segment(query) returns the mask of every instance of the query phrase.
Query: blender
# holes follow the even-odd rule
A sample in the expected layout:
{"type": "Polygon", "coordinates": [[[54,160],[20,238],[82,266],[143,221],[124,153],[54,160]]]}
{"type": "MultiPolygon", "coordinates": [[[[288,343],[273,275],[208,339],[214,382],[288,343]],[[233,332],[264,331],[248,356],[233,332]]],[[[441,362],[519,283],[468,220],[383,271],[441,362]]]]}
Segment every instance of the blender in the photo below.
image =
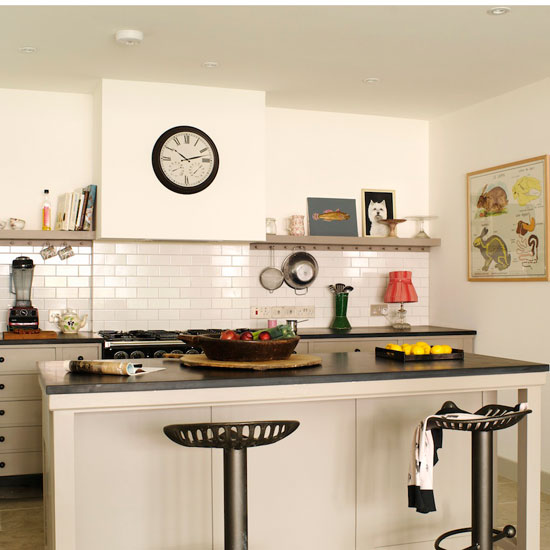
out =
{"type": "Polygon", "coordinates": [[[10,285],[10,291],[16,295],[16,304],[10,309],[8,321],[8,331],[23,330],[38,330],[39,323],[38,312],[37,308],[33,307],[30,299],[34,268],[33,262],[31,258],[24,256],[18,256],[12,263],[12,270],[10,282],[15,290],[12,290],[10,285]]]}

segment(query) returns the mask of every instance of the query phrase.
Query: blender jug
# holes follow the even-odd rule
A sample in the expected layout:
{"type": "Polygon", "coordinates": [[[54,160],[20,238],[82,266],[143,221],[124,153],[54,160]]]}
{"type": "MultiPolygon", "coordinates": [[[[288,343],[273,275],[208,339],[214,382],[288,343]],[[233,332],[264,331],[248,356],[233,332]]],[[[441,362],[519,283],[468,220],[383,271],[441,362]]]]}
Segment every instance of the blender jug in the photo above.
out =
{"type": "Polygon", "coordinates": [[[31,300],[31,291],[34,268],[33,260],[24,256],[19,256],[12,263],[12,278],[14,290],[11,291],[16,295],[15,307],[32,307],[31,300]]]}

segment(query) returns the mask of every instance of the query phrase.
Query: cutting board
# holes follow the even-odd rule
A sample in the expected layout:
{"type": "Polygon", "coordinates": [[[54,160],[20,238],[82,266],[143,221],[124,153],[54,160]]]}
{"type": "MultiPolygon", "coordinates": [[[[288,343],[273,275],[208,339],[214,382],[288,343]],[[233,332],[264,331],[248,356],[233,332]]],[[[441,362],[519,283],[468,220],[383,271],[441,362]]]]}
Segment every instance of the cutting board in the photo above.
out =
{"type": "Polygon", "coordinates": [[[55,339],[58,337],[58,333],[54,331],[41,331],[37,333],[23,333],[7,332],[3,332],[3,339],[6,340],[31,339],[31,340],[42,339],[55,339]]]}
{"type": "Polygon", "coordinates": [[[232,362],[210,360],[203,354],[194,355],[190,354],[183,356],[179,359],[184,366],[193,367],[212,367],[237,369],[260,370],[283,369],[321,365],[321,358],[316,356],[310,355],[293,354],[288,359],[280,360],[275,360],[255,362],[232,362]]]}

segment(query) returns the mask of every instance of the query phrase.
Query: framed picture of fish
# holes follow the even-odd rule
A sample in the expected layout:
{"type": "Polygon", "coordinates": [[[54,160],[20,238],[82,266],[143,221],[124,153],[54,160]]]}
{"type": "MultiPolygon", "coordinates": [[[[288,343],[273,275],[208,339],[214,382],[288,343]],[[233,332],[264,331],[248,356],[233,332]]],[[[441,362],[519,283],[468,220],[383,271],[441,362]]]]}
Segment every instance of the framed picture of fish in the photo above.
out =
{"type": "Polygon", "coordinates": [[[312,236],[358,236],[356,208],[356,203],[355,199],[332,198],[311,198],[307,198],[308,211],[309,233],[312,236]]]}
{"type": "Polygon", "coordinates": [[[384,237],[388,236],[389,232],[389,227],[385,224],[379,222],[380,219],[395,219],[395,192],[392,190],[378,190],[362,189],[362,224],[363,236],[384,237]]]}
{"type": "Polygon", "coordinates": [[[468,281],[549,281],[547,244],[549,196],[548,190],[549,170],[549,156],[545,155],[472,172],[467,174],[468,246],[468,281]]]}

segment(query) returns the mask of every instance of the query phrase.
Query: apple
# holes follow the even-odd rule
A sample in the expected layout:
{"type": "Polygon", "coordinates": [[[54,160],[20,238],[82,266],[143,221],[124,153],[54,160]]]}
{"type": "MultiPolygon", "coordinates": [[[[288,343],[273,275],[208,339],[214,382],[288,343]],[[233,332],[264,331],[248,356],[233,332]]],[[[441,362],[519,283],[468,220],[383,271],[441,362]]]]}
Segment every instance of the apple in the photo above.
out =
{"type": "Polygon", "coordinates": [[[248,331],[244,331],[240,336],[240,340],[247,341],[251,341],[253,340],[253,336],[252,332],[248,331]]]}
{"type": "Polygon", "coordinates": [[[261,340],[265,341],[267,340],[271,340],[271,336],[269,332],[265,331],[264,331],[260,333],[258,339],[261,340]]]}
{"type": "Polygon", "coordinates": [[[231,330],[226,330],[221,333],[220,338],[220,339],[225,340],[239,340],[239,336],[235,331],[231,330]]]}

